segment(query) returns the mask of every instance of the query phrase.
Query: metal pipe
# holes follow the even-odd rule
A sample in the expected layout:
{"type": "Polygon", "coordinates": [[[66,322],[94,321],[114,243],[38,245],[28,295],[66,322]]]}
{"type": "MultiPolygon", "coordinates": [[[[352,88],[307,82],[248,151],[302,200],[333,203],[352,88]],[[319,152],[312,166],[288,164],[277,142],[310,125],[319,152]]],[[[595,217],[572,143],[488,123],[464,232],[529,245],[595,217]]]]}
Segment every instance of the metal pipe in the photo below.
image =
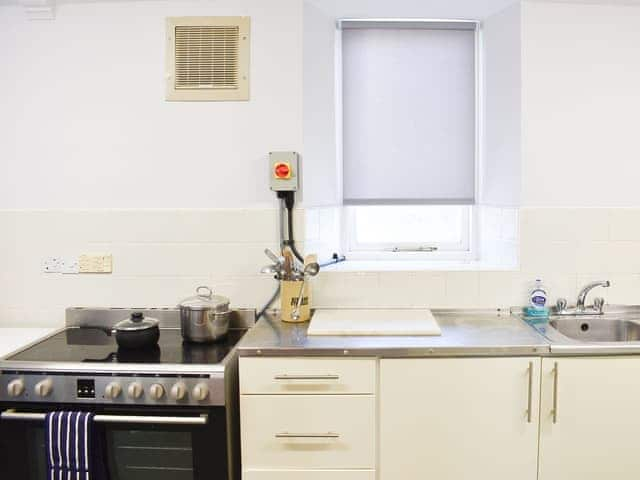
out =
{"type": "MultiPolygon", "coordinates": [[[[117,415],[95,415],[93,419],[97,423],[118,423],[141,424],[170,425],[206,425],[208,422],[208,416],[204,414],[197,417],[156,416],[139,416],[117,415]]],[[[7,410],[0,414],[0,418],[4,420],[41,421],[46,419],[46,413],[22,413],[11,410],[7,410]]]]}
{"type": "Polygon", "coordinates": [[[286,216],[285,214],[286,208],[284,199],[279,199],[279,210],[278,208],[279,216],[279,234],[280,250],[284,249],[285,243],[285,230],[286,232],[285,226],[286,216]]]}
{"type": "Polygon", "coordinates": [[[322,263],[320,263],[320,267],[322,268],[339,263],[346,261],[346,257],[343,255],[339,255],[336,253],[334,253],[333,258],[329,260],[322,263]]]}

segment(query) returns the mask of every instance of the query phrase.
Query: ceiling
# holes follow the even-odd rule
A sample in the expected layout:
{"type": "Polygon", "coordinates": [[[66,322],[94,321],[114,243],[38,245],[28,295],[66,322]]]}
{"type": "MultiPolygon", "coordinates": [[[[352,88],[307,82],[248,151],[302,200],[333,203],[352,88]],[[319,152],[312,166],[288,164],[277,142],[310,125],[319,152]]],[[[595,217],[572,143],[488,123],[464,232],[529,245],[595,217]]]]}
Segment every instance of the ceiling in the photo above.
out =
{"type": "MultiPolygon", "coordinates": [[[[330,16],[338,18],[351,17],[391,17],[454,18],[483,19],[509,6],[519,2],[519,0],[302,0],[315,6],[330,16]]],[[[640,5],[640,0],[528,0],[530,1],[564,3],[601,4],[612,5],[640,5]]],[[[44,0],[45,3],[61,4],[76,3],[107,2],[148,1],[147,0],[44,0]]],[[[13,5],[23,3],[35,4],[43,0],[0,0],[0,5],[13,5]]],[[[213,2],[217,0],[207,0],[213,2]]]]}

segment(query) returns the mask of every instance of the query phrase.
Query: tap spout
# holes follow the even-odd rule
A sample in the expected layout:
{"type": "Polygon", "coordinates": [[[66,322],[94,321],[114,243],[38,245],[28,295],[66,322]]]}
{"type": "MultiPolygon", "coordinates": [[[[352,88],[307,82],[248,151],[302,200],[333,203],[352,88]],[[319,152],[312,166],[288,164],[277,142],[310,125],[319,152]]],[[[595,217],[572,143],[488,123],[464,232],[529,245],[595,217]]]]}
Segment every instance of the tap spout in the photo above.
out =
{"type": "Polygon", "coordinates": [[[604,287],[606,288],[611,286],[610,281],[607,280],[603,281],[596,281],[588,284],[581,289],[578,295],[576,306],[577,310],[582,311],[585,309],[585,304],[586,298],[589,292],[593,289],[597,287],[604,287]]]}

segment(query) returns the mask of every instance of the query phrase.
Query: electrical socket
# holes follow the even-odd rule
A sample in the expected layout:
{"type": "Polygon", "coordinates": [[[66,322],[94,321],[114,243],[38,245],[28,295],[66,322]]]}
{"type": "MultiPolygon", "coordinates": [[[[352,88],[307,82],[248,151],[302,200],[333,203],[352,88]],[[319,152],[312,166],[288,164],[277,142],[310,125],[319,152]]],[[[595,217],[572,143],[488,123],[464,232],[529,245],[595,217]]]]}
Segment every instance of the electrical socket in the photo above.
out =
{"type": "Polygon", "coordinates": [[[66,274],[79,274],[80,270],[79,259],[77,258],[66,258],[68,259],[63,259],[61,267],[61,273],[66,274]]]}
{"type": "Polygon", "coordinates": [[[61,273],[64,260],[60,257],[56,257],[52,256],[53,257],[48,257],[43,260],[42,265],[42,271],[45,273],[61,273]]]}

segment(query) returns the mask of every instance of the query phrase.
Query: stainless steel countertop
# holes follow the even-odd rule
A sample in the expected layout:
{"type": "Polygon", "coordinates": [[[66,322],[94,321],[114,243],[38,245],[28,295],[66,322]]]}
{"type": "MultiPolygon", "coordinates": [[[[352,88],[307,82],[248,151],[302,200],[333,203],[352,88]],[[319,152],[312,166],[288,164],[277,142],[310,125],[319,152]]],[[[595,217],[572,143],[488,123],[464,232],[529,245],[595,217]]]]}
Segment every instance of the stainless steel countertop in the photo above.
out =
{"type": "Polygon", "coordinates": [[[243,338],[237,347],[240,356],[343,356],[412,357],[500,356],[523,356],[548,354],[550,350],[548,341],[524,321],[511,315],[508,310],[432,310],[442,330],[441,336],[306,336],[309,323],[295,324],[281,322],[275,312],[267,313],[243,338]]]}

